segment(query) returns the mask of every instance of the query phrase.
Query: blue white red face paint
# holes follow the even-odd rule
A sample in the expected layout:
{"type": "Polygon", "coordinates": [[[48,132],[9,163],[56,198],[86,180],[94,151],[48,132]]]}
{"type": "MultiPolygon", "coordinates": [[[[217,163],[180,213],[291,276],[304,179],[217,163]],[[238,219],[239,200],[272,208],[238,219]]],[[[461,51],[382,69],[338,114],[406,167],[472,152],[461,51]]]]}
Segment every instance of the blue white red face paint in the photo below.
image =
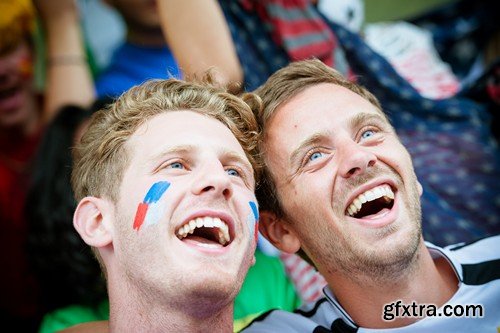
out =
{"type": "Polygon", "coordinates": [[[161,198],[170,185],[170,183],[166,181],[161,181],[156,183],[151,186],[143,200],[143,202],[139,204],[137,209],[135,218],[134,220],[133,229],[139,231],[142,225],[150,225],[155,224],[162,218],[164,211],[164,205],[160,201],[161,198]]]}
{"type": "Polygon", "coordinates": [[[251,201],[250,200],[249,205],[251,209],[251,212],[248,217],[247,220],[248,225],[250,229],[250,232],[254,231],[254,239],[256,243],[258,239],[258,229],[259,213],[258,206],[256,202],[251,201]]]}

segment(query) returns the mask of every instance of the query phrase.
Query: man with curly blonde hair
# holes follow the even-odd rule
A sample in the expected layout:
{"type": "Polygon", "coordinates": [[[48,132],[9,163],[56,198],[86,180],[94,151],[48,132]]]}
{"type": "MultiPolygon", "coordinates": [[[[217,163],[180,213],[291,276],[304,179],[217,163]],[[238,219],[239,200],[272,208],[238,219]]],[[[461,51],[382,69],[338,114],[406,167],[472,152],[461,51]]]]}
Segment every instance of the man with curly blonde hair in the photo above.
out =
{"type": "Polygon", "coordinates": [[[242,99],[206,84],[192,83],[173,79],[149,81],[126,92],[113,104],[95,114],[75,151],[72,183],[78,205],[74,215],[74,226],[86,243],[93,247],[106,274],[110,304],[110,332],[162,331],[191,331],[232,332],[233,302],[254,259],[258,214],[254,190],[258,169],[255,164],[257,125],[249,105],[254,96],[248,94],[242,99]]]}

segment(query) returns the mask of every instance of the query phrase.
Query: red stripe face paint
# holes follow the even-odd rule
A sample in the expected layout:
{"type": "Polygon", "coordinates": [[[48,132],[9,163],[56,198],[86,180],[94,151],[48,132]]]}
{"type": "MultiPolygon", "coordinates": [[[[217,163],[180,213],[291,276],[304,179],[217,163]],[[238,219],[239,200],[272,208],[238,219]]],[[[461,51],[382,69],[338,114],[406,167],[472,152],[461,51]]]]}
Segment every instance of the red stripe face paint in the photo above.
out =
{"type": "Polygon", "coordinates": [[[134,221],[133,228],[135,230],[139,230],[143,223],[148,209],[148,204],[144,203],[140,203],[138,206],[136,214],[134,221]]]}

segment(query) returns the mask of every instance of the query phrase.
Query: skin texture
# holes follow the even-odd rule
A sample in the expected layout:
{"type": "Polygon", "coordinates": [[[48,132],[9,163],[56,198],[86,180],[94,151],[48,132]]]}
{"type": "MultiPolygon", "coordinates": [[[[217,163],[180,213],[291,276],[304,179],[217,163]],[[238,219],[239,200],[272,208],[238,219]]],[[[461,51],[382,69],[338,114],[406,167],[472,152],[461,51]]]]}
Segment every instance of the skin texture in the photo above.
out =
{"type": "Polygon", "coordinates": [[[83,36],[80,27],[80,20],[76,0],[58,0],[52,1],[36,0],[35,5],[42,20],[44,30],[47,40],[47,79],[45,92],[43,116],[44,123],[51,121],[59,109],[66,105],[75,105],[89,108],[95,97],[93,81],[84,48],[83,36]]]}
{"type": "Polygon", "coordinates": [[[268,212],[261,213],[261,231],[280,249],[287,252],[295,252],[302,248],[325,278],[341,304],[358,324],[367,327],[394,327],[410,323],[409,318],[390,323],[382,322],[380,314],[384,303],[403,298],[429,300],[439,305],[450,298],[456,288],[454,276],[449,267],[440,272],[426,249],[421,236],[420,196],[422,189],[416,178],[410,157],[391,126],[376,107],[360,96],[345,88],[332,84],[323,83],[309,87],[280,106],[267,125],[264,138],[266,163],[272,174],[285,215],[281,219],[268,212]],[[390,185],[395,195],[394,206],[363,218],[348,217],[347,208],[359,194],[382,184],[390,185]],[[429,286],[413,281],[436,281],[435,285],[429,286]]]}
{"type": "Polygon", "coordinates": [[[130,159],[123,178],[118,202],[114,204],[106,199],[91,197],[84,198],[80,203],[75,214],[74,225],[86,242],[98,248],[106,267],[111,308],[110,325],[112,331],[135,330],[163,331],[192,330],[201,327],[211,327],[210,331],[232,331],[232,303],[254,258],[255,244],[252,231],[247,224],[248,215],[253,213],[248,202],[255,201],[253,170],[238,142],[228,128],[212,118],[190,111],[174,111],[155,116],[139,127],[126,144],[130,159]],[[178,228],[194,216],[223,216],[232,226],[233,241],[226,247],[205,248],[195,239],[181,241],[176,235],[178,228]],[[139,230],[133,228],[137,208],[153,185],[165,181],[171,183],[157,202],[163,210],[154,224],[140,226],[139,230]]]}
{"type": "Polygon", "coordinates": [[[243,80],[243,73],[229,29],[221,8],[216,0],[199,1],[195,0],[185,0],[181,1],[171,0],[158,0],[159,11],[161,18],[161,24],[168,43],[184,74],[187,79],[203,75],[207,69],[213,69],[216,81],[222,85],[226,86],[235,93],[240,91],[243,80]]]}

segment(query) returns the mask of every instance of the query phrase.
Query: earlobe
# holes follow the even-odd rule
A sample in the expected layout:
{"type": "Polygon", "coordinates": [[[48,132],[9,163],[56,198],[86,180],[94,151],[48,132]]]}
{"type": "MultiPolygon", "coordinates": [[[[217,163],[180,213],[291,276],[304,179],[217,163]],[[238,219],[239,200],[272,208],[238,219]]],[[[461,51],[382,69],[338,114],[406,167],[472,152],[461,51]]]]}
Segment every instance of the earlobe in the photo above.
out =
{"type": "Polygon", "coordinates": [[[84,241],[89,245],[95,247],[103,247],[109,245],[112,241],[112,234],[108,225],[104,224],[104,218],[107,214],[109,209],[107,202],[103,199],[94,197],[84,197],[79,203],[75,211],[73,219],[73,225],[84,241]]]}
{"type": "Polygon", "coordinates": [[[277,248],[282,251],[288,253],[296,253],[300,248],[300,241],[297,236],[291,225],[284,220],[276,217],[274,213],[267,211],[261,211],[259,219],[259,230],[262,234],[265,237],[277,248]]]}
{"type": "Polygon", "coordinates": [[[417,186],[419,195],[422,196],[423,192],[423,188],[420,182],[417,180],[417,186]]]}

